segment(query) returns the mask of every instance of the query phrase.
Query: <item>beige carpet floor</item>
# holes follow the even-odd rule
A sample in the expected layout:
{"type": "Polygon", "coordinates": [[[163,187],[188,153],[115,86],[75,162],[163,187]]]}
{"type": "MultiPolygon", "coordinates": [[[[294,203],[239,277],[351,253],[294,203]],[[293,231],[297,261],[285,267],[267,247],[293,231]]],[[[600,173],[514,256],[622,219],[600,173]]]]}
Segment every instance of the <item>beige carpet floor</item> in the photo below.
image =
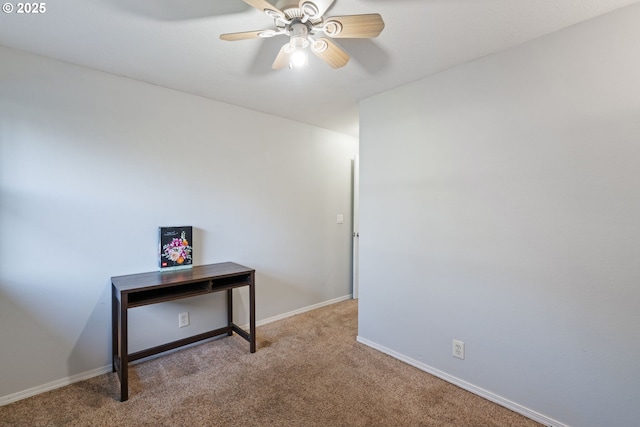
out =
{"type": "Polygon", "coordinates": [[[492,426],[531,427],[539,424],[357,342],[357,301],[349,300],[259,327],[257,333],[258,351],[251,355],[246,341],[237,336],[223,338],[161,356],[130,367],[130,399],[119,403],[119,382],[116,375],[110,373],[0,407],[0,426],[22,427],[51,426],[301,426],[462,426],[477,427],[492,426]]]}

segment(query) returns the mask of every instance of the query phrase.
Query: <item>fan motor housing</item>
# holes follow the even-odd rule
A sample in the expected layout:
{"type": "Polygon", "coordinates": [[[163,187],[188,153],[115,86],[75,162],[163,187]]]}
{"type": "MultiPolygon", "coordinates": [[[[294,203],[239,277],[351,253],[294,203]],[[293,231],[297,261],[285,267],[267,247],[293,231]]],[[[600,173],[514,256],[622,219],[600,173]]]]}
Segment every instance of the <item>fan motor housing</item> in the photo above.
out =
{"type": "Polygon", "coordinates": [[[290,31],[291,41],[292,45],[298,48],[306,48],[309,44],[308,36],[309,34],[309,29],[307,25],[299,21],[295,21],[289,25],[290,31]]]}

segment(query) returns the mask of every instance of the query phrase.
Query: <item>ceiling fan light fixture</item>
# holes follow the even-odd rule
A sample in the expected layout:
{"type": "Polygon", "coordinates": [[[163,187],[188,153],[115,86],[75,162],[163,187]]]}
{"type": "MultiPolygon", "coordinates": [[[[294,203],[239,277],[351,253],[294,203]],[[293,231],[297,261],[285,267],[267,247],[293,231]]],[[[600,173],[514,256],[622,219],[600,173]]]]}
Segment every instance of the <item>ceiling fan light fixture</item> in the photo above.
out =
{"type": "Polygon", "coordinates": [[[302,48],[297,48],[291,53],[290,58],[290,68],[300,68],[305,67],[308,63],[308,57],[306,49],[302,48]]]}
{"type": "Polygon", "coordinates": [[[275,29],[268,30],[248,31],[224,34],[219,35],[221,40],[232,41],[271,37],[285,34],[290,40],[281,47],[272,65],[272,69],[277,70],[302,66],[308,64],[308,52],[310,51],[327,64],[335,69],[343,67],[349,62],[350,57],[348,53],[337,44],[332,41],[333,38],[358,39],[374,38],[380,34],[385,26],[384,22],[380,14],[374,13],[338,16],[323,18],[325,14],[332,6],[336,0],[241,0],[249,5],[262,12],[274,20],[275,29]],[[318,34],[324,32],[324,37],[318,34]]]}
{"type": "Polygon", "coordinates": [[[306,49],[310,43],[308,38],[309,32],[307,25],[297,22],[290,25],[290,41],[285,48],[285,52],[289,53],[289,68],[298,68],[305,67],[308,63],[308,57],[306,49]]]}

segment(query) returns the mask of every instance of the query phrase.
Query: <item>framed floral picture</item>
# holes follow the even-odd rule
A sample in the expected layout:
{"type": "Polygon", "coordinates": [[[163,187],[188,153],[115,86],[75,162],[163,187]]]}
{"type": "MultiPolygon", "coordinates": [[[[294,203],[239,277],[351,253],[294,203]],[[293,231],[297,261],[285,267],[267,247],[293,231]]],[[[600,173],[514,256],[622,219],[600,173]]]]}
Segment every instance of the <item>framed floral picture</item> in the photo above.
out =
{"type": "Polygon", "coordinates": [[[189,268],[193,267],[192,230],[192,226],[182,226],[180,227],[159,227],[159,264],[160,270],[173,270],[189,268]]]}

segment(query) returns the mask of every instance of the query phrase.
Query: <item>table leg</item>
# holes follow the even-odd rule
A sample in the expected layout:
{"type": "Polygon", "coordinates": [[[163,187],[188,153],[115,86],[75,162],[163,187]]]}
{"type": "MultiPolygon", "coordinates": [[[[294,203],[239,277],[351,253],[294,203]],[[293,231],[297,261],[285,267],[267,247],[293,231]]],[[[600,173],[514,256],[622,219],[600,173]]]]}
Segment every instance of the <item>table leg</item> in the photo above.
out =
{"type": "Polygon", "coordinates": [[[128,323],[127,314],[128,298],[128,294],[121,295],[120,308],[120,343],[119,350],[121,393],[121,402],[128,400],[128,323]]]}
{"type": "Polygon", "coordinates": [[[112,325],[112,372],[116,372],[116,367],[118,352],[118,303],[116,295],[116,288],[112,285],[111,293],[112,293],[111,305],[112,325]]]}
{"type": "Polygon", "coordinates": [[[233,298],[232,289],[228,289],[227,292],[227,311],[228,325],[229,329],[228,336],[232,336],[233,334],[232,326],[233,320],[233,298]]]}
{"type": "Polygon", "coordinates": [[[249,288],[250,310],[249,314],[250,334],[250,352],[255,354],[256,350],[256,334],[255,303],[255,281],[254,272],[251,275],[251,282],[249,288]]]}

